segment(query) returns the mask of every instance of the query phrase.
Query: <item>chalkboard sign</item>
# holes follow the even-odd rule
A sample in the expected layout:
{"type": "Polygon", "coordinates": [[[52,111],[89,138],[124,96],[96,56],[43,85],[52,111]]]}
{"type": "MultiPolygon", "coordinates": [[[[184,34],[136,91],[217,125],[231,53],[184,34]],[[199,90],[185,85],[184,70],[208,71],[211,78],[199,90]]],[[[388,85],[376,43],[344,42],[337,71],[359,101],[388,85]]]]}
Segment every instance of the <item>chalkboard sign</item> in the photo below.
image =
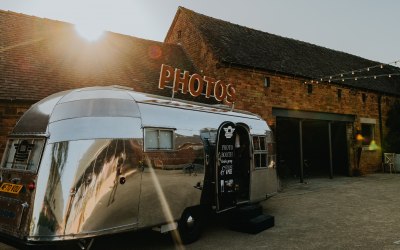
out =
{"type": "Polygon", "coordinates": [[[216,160],[216,169],[217,183],[216,181],[217,189],[217,210],[220,211],[228,209],[234,207],[236,203],[236,198],[234,176],[234,164],[235,144],[236,128],[234,123],[230,122],[225,122],[220,126],[218,130],[216,160]]]}

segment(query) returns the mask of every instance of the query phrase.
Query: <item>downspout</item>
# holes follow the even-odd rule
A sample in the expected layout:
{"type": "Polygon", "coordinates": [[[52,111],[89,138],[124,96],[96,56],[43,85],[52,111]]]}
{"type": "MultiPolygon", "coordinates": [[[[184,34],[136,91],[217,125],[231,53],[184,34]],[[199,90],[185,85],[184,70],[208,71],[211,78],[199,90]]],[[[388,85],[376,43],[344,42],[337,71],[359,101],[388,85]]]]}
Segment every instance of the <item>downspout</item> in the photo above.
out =
{"type": "Polygon", "coordinates": [[[378,106],[379,124],[379,131],[381,143],[381,162],[385,161],[384,160],[383,151],[383,136],[382,115],[382,103],[381,105],[382,99],[382,95],[378,95],[378,106]]]}

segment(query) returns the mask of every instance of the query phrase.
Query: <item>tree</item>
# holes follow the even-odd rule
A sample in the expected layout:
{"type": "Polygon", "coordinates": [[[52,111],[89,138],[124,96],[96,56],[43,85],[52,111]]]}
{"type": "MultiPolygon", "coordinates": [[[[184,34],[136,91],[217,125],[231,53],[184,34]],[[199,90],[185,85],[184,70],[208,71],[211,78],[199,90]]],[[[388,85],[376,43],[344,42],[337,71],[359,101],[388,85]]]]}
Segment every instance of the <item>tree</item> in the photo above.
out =
{"type": "Polygon", "coordinates": [[[388,130],[387,134],[384,141],[384,148],[386,152],[391,152],[395,153],[400,154],[400,101],[397,100],[392,106],[388,113],[388,117],[386,122],[386,126],[388,130]]]}

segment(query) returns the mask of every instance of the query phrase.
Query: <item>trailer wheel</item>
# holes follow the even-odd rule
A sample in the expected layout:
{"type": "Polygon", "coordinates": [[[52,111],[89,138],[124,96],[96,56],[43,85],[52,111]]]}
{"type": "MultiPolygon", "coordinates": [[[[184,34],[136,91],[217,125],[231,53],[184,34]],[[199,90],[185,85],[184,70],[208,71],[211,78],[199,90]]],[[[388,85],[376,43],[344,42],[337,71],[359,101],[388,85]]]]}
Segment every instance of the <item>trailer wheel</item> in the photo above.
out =
{"type": "Polygon", "coordinates": [[[202,232],[203,226],[203,218],[202,213],[200,209],[200,207],[194,207],[192,208],[187,208],[183,213],[179,221],[178,222],[178,230],[181,240],[183,244],[189,244],[197,240],[200,236],[202,232]]]}

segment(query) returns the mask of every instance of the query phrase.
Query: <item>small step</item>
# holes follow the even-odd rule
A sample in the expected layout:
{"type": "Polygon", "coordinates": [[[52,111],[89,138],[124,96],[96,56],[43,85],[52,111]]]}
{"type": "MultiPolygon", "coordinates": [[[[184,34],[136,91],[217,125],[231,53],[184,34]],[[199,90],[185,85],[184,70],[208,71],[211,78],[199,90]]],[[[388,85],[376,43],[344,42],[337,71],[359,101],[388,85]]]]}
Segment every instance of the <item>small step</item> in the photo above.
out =
{"type": "Polygon", "coordinates": [[[244,221],[249,220],[260,215],[262,215],[262,206],[259,204],[253,204],[249,205],[238,207],[234,210],[233,210],[231,215],[233,220],[239,220],[244,221]]]}
{"type": "Polygon", "coordinates": [[[257,216],[247,220],[237,220],[231,223],[231,229],[236,231],[248,233],[252,234],[256,234],[269,228],[273,227],[275,223],[274,218],[274,216],[263,214],[257,216]]]}

